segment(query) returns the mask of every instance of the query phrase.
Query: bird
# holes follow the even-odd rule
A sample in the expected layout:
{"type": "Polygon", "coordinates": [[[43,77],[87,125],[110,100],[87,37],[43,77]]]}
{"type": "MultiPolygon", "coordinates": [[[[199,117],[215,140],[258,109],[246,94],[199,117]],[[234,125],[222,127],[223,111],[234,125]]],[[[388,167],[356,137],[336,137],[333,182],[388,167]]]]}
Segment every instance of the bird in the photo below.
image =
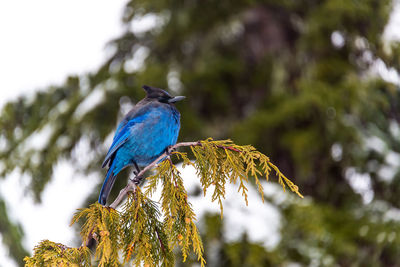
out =
{"type": "Polygon", "coordinates": [[[134,173],[137,175],[140,171],[140,167],[147,166],[170,148],[172,145],[176,144],[180,128],[180,114],[175,105],[175,103],[184,99],[184,96],[172,96],[165,90],[158,88],[145,85],[141,88],[145,89],[146,94],[145,98],[140,101],[126,114],[118,125],[111,145],[103,163],[102,168],[108,166],[108,170],[100,192],[98,202],[104,206],[119,172],[129,166],[133,166],[135,169],[134,173]]]}

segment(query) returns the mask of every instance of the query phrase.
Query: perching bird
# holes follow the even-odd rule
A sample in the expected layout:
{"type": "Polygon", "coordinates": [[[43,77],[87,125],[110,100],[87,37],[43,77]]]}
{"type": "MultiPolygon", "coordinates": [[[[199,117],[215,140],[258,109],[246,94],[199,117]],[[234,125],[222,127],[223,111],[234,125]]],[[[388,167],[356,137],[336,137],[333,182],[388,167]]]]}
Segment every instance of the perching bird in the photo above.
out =
{"type": "Polygon", "coordinates": [[[184,96],[179,96],[173,97],[164,90],[144,85],[143,88],[146,92],[146,97],[136,104],[126,115],[119,124],[115,133],[113,141],[104,161],[101,167],[105,167],[108,163],[109,168],[99,196],[98,203],[105,205],[118,173],[126,167],[131,165],[135,167],[137,172],[136,174],[140,172],[139,166],[146,166],[152,162],[169,148],[168,147],[175,144],[178,137],[180,126],[180,112],[175,108],[174,103],[185,98],[184,96]]]}

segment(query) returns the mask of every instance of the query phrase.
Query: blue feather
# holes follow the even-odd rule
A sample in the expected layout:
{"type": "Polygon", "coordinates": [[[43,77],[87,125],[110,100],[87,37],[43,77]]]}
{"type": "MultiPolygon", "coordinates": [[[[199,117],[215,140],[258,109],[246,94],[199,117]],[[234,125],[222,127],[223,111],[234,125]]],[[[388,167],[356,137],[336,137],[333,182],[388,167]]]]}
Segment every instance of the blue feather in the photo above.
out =
{"type": "Polygon", "coordinates": [[[108,164],[109,168],[99,196],[99,203],[105,205],[108,196],[115,181],[117,175],[121,170],[130,165],[145,166],[152,162],[163,153],[164,153],[168,146],[174,145],[177,141],[180,127],[180,113],[172,103],[182,99],[184,97],[172,97],[164,91],[158,88],[146,87],[147,97],[138,103],[123,119],[118,126],[112,143],[102,165],[103,167],[108,164]]]}
{"type": "Polygon", "coordinates": [[[124,121],[119,124],[115,135],[113,139],[113,142],[110,147],[108,152],[102,165],[102,167],[105,167],[111,157],[116,151],[118,149],[127,141],[131,134],[130,130],[134,125],[138,123],[143,122],[148,115],[148,113],[145,113],[140,116],[132,119],[127,122],[127,123],[124,121]]]}
{"type": "Polygon", "coordinates": [[[103,205],[107,204],[106,203],[107,198],[112,188],[116,178],[116,175],[113,174],[113,164],[115,164],[115,160],[110,167],[108,171],[104,182],[101,189],[99,196],[98,202],[103,205]]]}

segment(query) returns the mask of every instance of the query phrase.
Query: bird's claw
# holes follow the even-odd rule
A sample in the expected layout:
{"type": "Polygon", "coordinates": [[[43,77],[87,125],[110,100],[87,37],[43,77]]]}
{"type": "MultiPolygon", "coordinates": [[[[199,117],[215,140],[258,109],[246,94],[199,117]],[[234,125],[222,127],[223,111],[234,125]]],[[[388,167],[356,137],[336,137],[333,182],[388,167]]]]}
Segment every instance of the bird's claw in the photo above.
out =
{"type": "Polygon", "coordinates": [[[166,148],[166,152],[169,157],[174,151],[176,151],[176,148],[172,147],[174,146],[169,146],[166,148]]]}
{"type": "Polygon", "coordinates": [[[131,179],[129,180],[137,186],[140,184],[141,180],[141,176],[136,176],[131,179]]]}
{"type": "Polygon", "coordinates": [[[134,176],[135,177],[129,178],[131,182],[132,182],[137,185],[139,180],[140,180],[139,176],[137,175],[139,175],[139,171],[138,170],[134,170],[132,171],[134,176]]]}

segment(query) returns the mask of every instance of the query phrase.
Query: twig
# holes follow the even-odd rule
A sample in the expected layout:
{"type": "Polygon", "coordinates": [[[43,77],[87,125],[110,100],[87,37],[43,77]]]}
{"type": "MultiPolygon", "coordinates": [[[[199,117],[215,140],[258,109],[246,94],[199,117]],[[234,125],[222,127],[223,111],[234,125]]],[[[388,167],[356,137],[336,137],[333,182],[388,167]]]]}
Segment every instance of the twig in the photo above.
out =
{"type": "Polygon", "coordinates": [[[95,226],[93,226],[89,232],[88,238],[87,239],[85,243],[84,239],[81,245],[81,247],[88,247],[90,242],[94,237],[93,234],[95,233],[93,233],[95,226]]]}
{"type": "Polygon", "coordinates": [[[228,146],[216,145],[216,147],[230,150],[238,152],[242,152],[242,151],[231,146],[228,146]]]}
{"type": "Polygon", "coordinates": [[[158,239],[163,252],[165,252],[165,248],[160,236],[157,226],[155,226],[155,228],[156,234],[158,239]]]}
{"type": "Polygon", "coordinates": [[[135,191],[137,186],[134,181],[130,180],[129,179],[127,186],[121,190],[119,194],[112,204],[108,207],[115,209],[118,205],[129,192],[133,192],[135,191]]]}
{"type": "MultiPolygon", "coordinates": [[[[170,154],[166,151],[155,160],[140,171],[133,179],[128,181],[128,183],[125,188],[123,188],[120,192],[118,196],[114,201],[109,207],[115,209],[128,193],[129,192],[134,192],[142,180],[146,171],[150,170],[152,168],[160,161],[166,157],[170,154]]],[[[195,142],[184,142],[178,143],[170,147],[169,147],[168,151],[170,151],[176,149],[180,147],[191,146],[200,146],[202,142],[199,141],[195,142]]]]}

